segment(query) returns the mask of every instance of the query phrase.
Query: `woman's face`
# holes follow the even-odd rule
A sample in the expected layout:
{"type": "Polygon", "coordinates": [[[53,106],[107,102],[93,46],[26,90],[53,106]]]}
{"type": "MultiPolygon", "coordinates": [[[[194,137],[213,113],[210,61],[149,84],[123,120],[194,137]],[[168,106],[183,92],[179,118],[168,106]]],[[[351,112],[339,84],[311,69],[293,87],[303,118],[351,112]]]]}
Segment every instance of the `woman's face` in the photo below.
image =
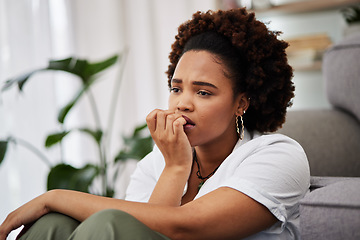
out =
{"type": "Polygon", "coordinates": [[[206,51],[188,51],[182,56],[177,65],[171,83],[171,91],[169,99],[169,110],[182,114],[188,123],[184,125],[184,129],[192,146],[197,146],[218,143],[227,143],[227,141],[233,141],[237,139],[235,117],[239,110],[239,97],[234,98],[233,90],[231,80],[224,76],[224,67],[220,61],[212,54],[206,51]]]}

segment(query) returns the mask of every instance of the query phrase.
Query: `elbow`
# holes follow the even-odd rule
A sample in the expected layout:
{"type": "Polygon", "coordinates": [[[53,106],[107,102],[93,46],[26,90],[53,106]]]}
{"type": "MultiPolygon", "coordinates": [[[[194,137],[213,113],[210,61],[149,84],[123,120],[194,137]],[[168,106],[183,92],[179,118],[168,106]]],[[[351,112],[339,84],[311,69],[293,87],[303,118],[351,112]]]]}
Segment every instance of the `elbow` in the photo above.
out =
{"type": "Polygon", "coordinates": [[[189,240],[191,235],[187,229],[177,228],[172,228],[174,229],[170,230],[168,235],[167,236],[172,240],[189,240]]]}
{"type": "Polygon", "coordinates": [[[196,239],[197,233],[196,235],[198,229],[201,229],[199,225],[199,221],[196,220],[192,213],[188,213],[181,208],[179,208],[179,212],[176,215],[175,221],[172,222],[166,232],[165,235],[169,237],[170,239],[175,240],[187,240],[196,239]]]}

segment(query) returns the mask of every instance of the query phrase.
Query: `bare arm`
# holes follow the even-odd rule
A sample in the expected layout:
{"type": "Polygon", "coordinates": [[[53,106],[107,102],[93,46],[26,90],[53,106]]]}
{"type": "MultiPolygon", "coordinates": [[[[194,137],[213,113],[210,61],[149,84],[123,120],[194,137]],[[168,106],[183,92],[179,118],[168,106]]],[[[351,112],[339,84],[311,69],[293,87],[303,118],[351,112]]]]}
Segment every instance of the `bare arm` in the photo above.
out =
{"type": "Polygon", "coordinates": [[[96,212],[106,209],[118,209],[127,212],[154,230],[162,233],[172,239],[229,239],[243,237],[253,234],[267,228],[277,221],[267,208],[242,193],[230,188],[220,188],[200,198],[180,207],[163,206],[158,204],[140,203],[102,197],[73,191],[63,190],[57,190],[46,193],[24,205],[9,215],[8,217],[0,227],[0,240],[5,240],[10,231],[22,225],[30,223],[48,212],[59,212],[72,217],[80,221],[82,221],[96,212]]]}
{"type": "Polygon", "coordinates": [[[165,111],[156,109],[149,114],[146,119],[152,137],[156,143],[165,159],[165,167],[155,187],[149,200],[150,203],[172,206],[178,206],[181,204],[181,200],[184,188],[191,172],[192,160],[192,149],[188,139],[183,129],[183,125],[187,122],[181,115],[168,110],[165,111]]]}
{"type": "Polygon", "coordinates": [[[182,129],[185,120],[180,116],[167,111],[156,110],[149,115],[148,122],[149,128],[166,161],[166,166],[154,190],[149,203],[140,203],[108,198],[77,192],[65,190],[56,190],[48,192],[29,202],[11,213],[0,227],[0,240],[5,240],[9,232],[23,225],[29,224],[49,212],[59,212],[72,217],[80,221],[84,220],[93,214],[104,209],[118,209],[129,213],[154,230],[162,233],[173,239],[227,239],[244,237],[267,228],[276,222],[276,218],[262,205],[238,191],[230,188],[220,188],[200,198],[182,206],[179,206],[183,189],[191,170],[192,156],[191,147],[182,129]]]}

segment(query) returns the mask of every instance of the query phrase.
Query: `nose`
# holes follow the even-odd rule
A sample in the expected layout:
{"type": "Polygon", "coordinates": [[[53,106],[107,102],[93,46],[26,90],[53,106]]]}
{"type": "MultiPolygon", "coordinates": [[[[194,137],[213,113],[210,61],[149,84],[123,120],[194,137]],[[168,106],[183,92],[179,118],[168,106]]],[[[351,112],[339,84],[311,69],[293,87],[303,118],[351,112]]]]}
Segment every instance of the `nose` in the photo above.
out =
{"type": "Polygon", "coordinates": [[[191,96],[188,94],[183,93],[178,99],[177,106],[176,106],[178,111],[193,111],[194,107],[193,102],[191,96]]]}

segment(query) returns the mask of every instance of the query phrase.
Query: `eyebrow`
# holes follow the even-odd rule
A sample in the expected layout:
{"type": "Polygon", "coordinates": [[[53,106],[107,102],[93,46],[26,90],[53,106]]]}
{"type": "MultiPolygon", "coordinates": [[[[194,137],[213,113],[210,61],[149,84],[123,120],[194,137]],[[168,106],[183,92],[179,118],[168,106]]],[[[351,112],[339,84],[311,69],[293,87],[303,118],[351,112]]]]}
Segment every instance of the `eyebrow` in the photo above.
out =
{"type": "MultiPolygon", "coordinates": [[[[195,81],[191,84],[201,86],[207,86],[211,87],[215,89],[217,89],[219,88],[214,85],[210,83],[201,81],[195,81]]],[[[173,83],[177,83],[181,84],[183,81],[180,79],[172,79],[171,82],[173,83]]]]}

